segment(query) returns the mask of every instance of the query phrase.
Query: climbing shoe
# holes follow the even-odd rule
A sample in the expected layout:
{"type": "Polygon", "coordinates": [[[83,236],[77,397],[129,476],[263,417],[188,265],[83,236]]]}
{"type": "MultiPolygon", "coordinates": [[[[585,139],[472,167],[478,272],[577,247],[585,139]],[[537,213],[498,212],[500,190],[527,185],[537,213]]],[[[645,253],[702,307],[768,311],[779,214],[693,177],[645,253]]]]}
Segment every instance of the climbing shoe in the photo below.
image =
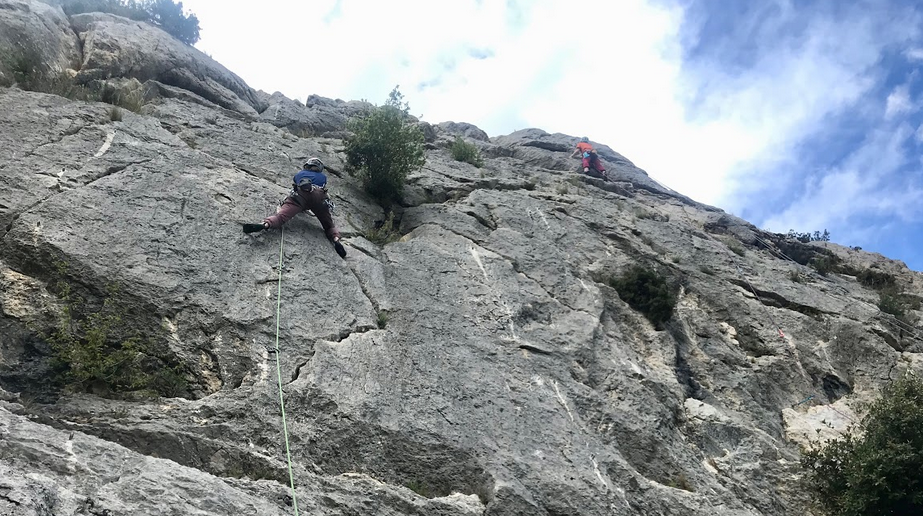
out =
{"type": "Polygon", "coordinates": [[[243,229],[244,233],[253,233],[261,231],[267,228],[262,224],[253,224],[247,223],[243,225],[243,229]]]}
{"type": "Polygon", "coordinates": [[[333,241],[333,245],[337,253],[340,257],[345,259],[346,257],[346,251],[343,245],[338,241],[333,241]]]}

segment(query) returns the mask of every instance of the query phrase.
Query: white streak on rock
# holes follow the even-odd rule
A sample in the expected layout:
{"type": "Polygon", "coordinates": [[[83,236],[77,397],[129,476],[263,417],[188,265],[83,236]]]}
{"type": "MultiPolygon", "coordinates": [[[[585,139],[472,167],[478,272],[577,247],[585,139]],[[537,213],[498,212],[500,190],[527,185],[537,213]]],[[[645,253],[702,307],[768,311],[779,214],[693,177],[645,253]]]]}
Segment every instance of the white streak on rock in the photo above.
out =
{"type": "Polygon", "coordinates": [[[93,157],[98,158],[105,154],[109,149],[113,141],[115,134],[114,130],[107,134],[105,142],[103,144],[93,157]]]}

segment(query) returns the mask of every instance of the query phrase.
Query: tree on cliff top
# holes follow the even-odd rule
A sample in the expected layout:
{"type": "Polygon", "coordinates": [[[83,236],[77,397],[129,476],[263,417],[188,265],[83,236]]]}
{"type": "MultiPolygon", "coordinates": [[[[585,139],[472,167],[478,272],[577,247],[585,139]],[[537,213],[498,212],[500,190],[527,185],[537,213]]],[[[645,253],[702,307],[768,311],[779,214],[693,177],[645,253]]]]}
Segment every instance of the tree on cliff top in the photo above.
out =
{"type": "Polygon", "coordinates": [[[357,171],[365,189],[371,195],[386,209],[401,199],[404,184],[409,173],[418,170],[425,164],[424,137],[421,130],[409,114],[409,105],[404,101],[399,89],[395,86],[384,106],[376,106],[363,116],[351,119],[347,126],[353,134],[346,142],[347,165],[353,170],[357,171]]]}

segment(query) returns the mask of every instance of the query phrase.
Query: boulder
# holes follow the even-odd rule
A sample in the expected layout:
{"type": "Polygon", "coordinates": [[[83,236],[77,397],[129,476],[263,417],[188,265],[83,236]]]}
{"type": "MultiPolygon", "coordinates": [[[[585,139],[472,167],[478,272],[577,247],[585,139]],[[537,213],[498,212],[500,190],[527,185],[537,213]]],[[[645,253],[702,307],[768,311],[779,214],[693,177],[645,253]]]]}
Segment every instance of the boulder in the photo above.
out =
{"type": "Polygon", "coordinates": [[[134,78],[142,82],[154,80],[190,91],[220,106],[254,118],[266,107],[254,90],[247,86],[242,79],[200,51],[177,40],[162,30],[149,24],[104,13],[85,13],[71,16],[71,24],[79,36],[83,51],[83,60],[75,79],[82,83],[115,77],[134,78]]]}
{"type": "Polygon", "coordinates": [[[71,28],[68,20],[61,10],[44,3],[32,0],[0,0],[0,86],[8,86],[17,80],[16,75],[24,72],[35,73],[61,74],[67,70],[79,68],[81,61],[80,42],[71,28]]]}

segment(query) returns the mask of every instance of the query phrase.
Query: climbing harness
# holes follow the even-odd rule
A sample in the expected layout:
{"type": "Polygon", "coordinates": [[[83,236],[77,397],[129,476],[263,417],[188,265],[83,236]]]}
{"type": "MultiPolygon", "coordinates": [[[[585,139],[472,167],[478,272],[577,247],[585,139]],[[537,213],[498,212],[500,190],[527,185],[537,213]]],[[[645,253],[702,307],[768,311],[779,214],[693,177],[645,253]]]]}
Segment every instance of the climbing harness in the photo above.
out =
{"type": "Polygon", "coordinates": [[[277,374],[282,421],[287,463],[290,480],[291,492],[294,512],[295,516],[298,516],[298,510],[290,450],[284,404],[283,391],[281,375],[281,367],[279,341],[280,329],[281,297],[281,289],[283,260],[284,238],[284,230],[280,229],[280,249],[278,270],[277,304],[276,323],[275,351],[277,366],[277,374]]]}

